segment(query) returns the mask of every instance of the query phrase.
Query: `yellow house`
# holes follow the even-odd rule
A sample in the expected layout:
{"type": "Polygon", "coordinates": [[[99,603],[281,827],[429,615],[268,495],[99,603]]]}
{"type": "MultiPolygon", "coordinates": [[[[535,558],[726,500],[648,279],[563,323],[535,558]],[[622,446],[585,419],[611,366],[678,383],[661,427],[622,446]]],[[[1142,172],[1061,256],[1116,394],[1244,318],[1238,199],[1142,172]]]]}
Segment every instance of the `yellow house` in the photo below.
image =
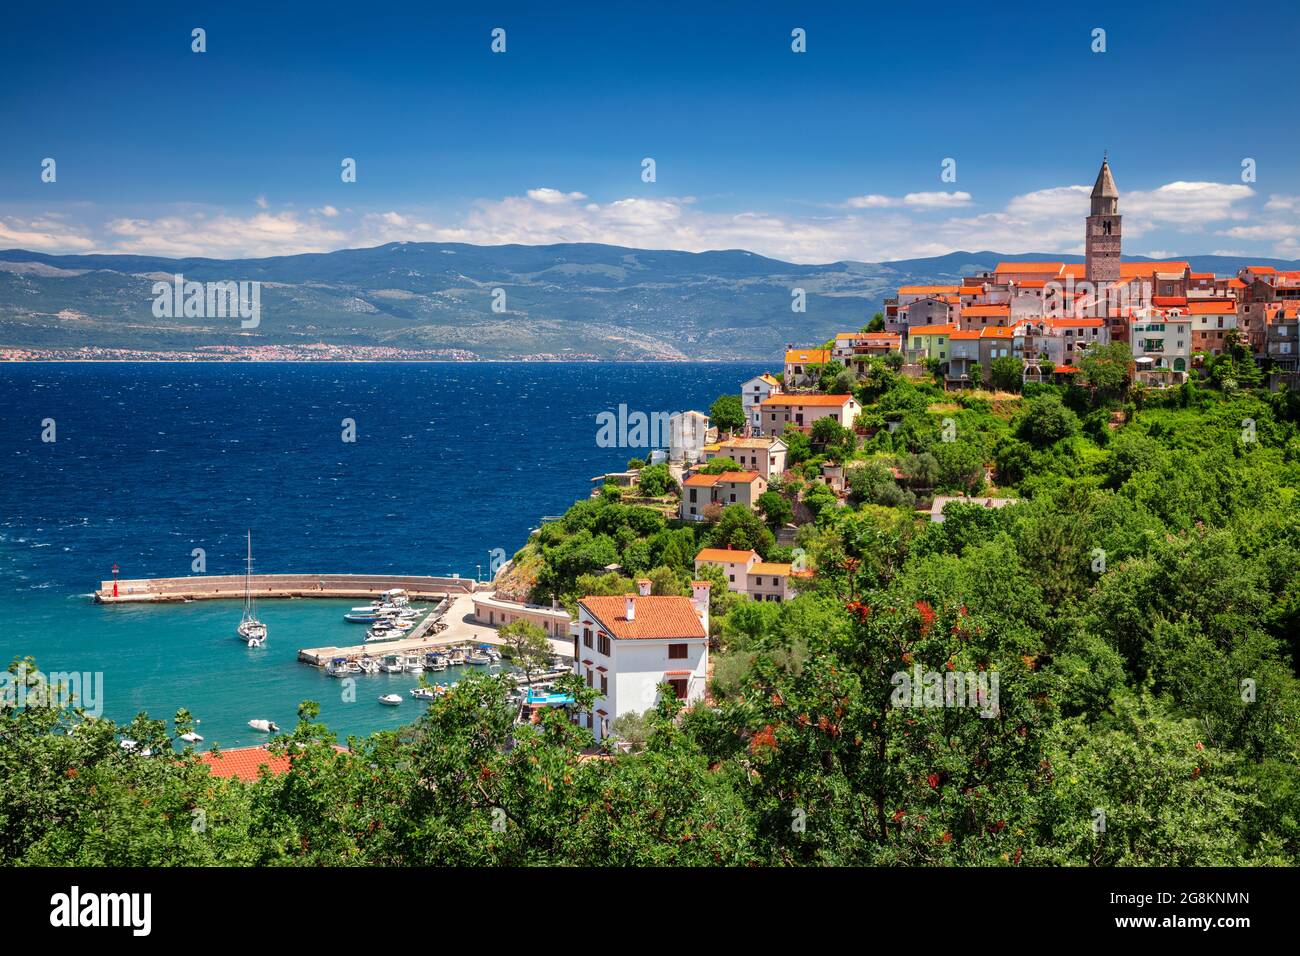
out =
{"type": "Polygon", "coordinates": [[[918,363],[923,357],[946,362],[949,358],[951,336],[957,327],[950,324],[920,326],[909,329],[906,350],[909,363],[918,363]]]}

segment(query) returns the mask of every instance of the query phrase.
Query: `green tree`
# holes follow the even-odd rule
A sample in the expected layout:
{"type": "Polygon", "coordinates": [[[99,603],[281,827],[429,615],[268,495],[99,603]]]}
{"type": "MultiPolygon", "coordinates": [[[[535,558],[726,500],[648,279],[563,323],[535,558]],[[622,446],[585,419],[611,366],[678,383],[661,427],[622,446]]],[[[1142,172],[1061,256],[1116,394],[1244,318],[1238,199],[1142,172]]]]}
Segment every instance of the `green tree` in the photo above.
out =
{"type": "Polygon", "coordinates": [[[523,670],[527,683],[531,684],[533,674],[544,670],[548,665],[552,656],[552,650],[545,631],[540,626],[521,618],[509,623],[498,629],[498,635],[509,649],[512,663],[523,670]]]}
{"type": "Polygon", "coordinates": [[[991,384],[998,390],[1010,392],[1019,392],[1022,386],[1023,370],[1023,363],[1020,359],[1013,356],[1002,356],[991,360],[989,369],[991,384]]]}
{"type": "Polygon", "coordinates": [[[677,486],[671,475],[667,465],[662,463],[643,468],[640,472],[638,478],[638,488],[641,495],[645,497],[661,497],[676,492],[677,486]]]}
{"type": "Polygon", "coordinates": [[[722,431],[737,432],[744,429],[746,421],[741,396],[737,395],[724,395],[717,398],[710,407],[709,416],[712,424],[722,431]]]}

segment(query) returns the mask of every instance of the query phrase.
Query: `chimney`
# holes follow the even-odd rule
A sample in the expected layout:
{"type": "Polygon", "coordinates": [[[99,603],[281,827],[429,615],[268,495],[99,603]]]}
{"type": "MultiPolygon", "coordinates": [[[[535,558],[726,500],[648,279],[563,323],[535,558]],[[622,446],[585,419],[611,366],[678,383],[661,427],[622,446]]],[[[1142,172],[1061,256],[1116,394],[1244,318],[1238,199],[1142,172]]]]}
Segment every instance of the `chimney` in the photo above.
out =
{"type": "Polygon", "coordinates": [[[709,581],[703,580],[694,580],[692,584],[692,604],[702,623],[706,636],[709,632],[709,610],[711,585],[709,581]]]}
{"type": "Polygon", "coordinates": [[[635,600],[633,596],[628,596],[626,599],[625,610],[625,619],[630,622],[635,620],[635,600]]]}
{"type": "Polygon", "coordinates": [[[637,579],[638,595],[643,597],[650,596],[652,584],[651,580],[647,578],[637,579]]]}

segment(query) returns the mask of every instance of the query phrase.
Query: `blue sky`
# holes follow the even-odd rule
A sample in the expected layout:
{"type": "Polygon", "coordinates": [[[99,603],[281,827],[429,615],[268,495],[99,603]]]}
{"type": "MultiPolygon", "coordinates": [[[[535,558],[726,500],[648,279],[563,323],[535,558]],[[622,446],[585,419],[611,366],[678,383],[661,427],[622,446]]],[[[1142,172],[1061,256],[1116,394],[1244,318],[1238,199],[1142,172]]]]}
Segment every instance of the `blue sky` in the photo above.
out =
{"type": "Polygon", "coordinates": [[[1108,148],[1121,191],[1127,252],[1152,255],[1214,253],[1300,257],[1300,117],[1295,95],[1300,16],[1291,4],[1173,4],[919,3],[740,3],[710,3],[382,4],[237,2],[13,5],[0,36],[0,248],[229,256],[317,251],[403,239],[490,242],[603,241],[660,248],[745,248],[794,261],[873,260],[981,249],[1080,252],[1081,217],[1102,150],[1108,148]],[[357,182],[340,181],[342,158],[357,159],[357,182]],[[791,52],[791,29],[807,30],[807,53],[791,52]],[[207,30],[207,53],[190,52],[194,27],[207,30]],[[489,50],[494,27],[506,29],[506,53],[489,50]],[[1257,181],[1242,183],[1242,159],[1256,160],[1257,181]],[[944,158],[956,159],[956,182],[939,179],[944,158]],[[57,162],[57,181],[41,182],[41,161],[57,162]],[[645,156],[656,161],[656,182],[640,179],[645,156]],[[1106,30],[1106,52],[1092,53],[1094,28],[1106,30]]]}

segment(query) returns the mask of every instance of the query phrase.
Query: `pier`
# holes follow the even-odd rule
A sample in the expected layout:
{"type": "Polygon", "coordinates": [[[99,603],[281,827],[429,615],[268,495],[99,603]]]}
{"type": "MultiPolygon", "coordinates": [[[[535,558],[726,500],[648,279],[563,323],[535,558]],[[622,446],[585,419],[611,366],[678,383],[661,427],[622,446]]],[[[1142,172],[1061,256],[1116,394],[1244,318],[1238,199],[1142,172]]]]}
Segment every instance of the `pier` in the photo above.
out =
{"type": "MultiPolygon", "coordinates": [[[[473,578],[423,576],[348,574],[260,574],[251,576],[250,585],[253,596],[260,599],[291,598],[377,598],[385,591],[397,588],[404,589],[412,600],[440,600],[445,597],[472,594],[477,586],[473,578]]],[[[95,594],[95,601],[106,604],[142,602],[178,602],[209,599],[242,599],[245,592],[245,576],[236,574],[103,581],[95,594]]]]}
{"type": "MultiPolygon", "coordinates": [[[[465,643],[501,646],[506,642],[499,637],[496,627],[478,622],[474,617],[474,607],[471,593],[450,596],[446,608],[435,609],[427,615],[405,637],[388,641],[364,642],[364,627],[354,624],[362,643],[346,646],[325,646],[298,650],[298,661],[322,667],[335,658],[356,660],[366,656],[376,658],[391,654],[416,654],[465,643]],[[445,630],[433,634],[433,625],[439,619],[448,624],[445,630]]],[[[550,638],[553,653],[572,658],[573,639],[550,638]]]]}

